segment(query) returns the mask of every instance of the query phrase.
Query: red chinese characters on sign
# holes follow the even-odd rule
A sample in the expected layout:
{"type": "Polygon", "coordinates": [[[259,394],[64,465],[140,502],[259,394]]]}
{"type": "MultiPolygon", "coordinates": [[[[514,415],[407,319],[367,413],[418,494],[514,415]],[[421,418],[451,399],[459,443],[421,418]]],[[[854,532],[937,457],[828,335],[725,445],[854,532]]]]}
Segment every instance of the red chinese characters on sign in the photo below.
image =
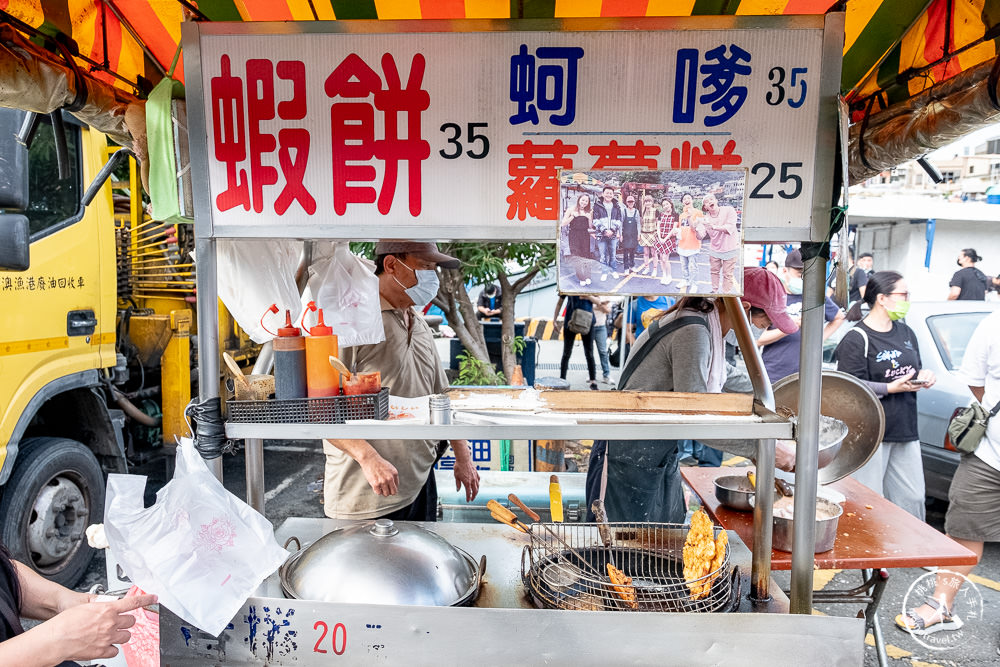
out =
{"type": "Polygon", "coordinates": [[[373,158],[382,161],[384,169],[382,183],[377,199],[379,212],[384,215],[390,212],[395,194],[400,161],[407,164],[409,213],[417,217],[422,209],[421,164],[430,154],[430,144],[421,138],[420,116],[429,107],[430,95],[421,88],[425,66],[424,56],[418,53],[413,57],[406,86],[402,87],[399,72],[392,54],[383,54],[381,61],[385,82],[358,54],[350,54],[334,70],[325,81],[325,93],[332,99],[340,98],[353,101],[336,101],[331,106],[332,152],[334,210],[339,216],[344,214],[349,203],[369,204],[376,201],[375,187],[358,183],[374,183],[376,176],[376,168],[369,163],[373,158]],[[383,113],[384,136],[379,140],[375,135],[375,110],[383,113]],[[400,136],[399,113],[405,116],[405,137],[400,136]]]}
{"type": "Polygon", "coordinates": [[[282,216],[296,200],[309,215],[316,212],[316,202],[304,185],[310,145],[310,134],[305,128],[285,127],[275,135],[264,130],[264,125],[277,117],[284,121],[302,120],[306,114],[306,88],[305,65],[300,61],[278,61],[276,68],[270,59],[249,59],[246,64],[245,81],[232,72],[232,65],[228,54],[220,58],[220,75],[211,79],[210,89],[214,129],[213,144],[215,159],[226,165],[226,190],[216,196],[216,206],[220,212],[239,206],[260,213],[265,209],[265,193],[279,182],[279,170],[269,163],[274,161],[270,156],[277,149],[277,158],[284,184],[273,203],[274,212],[282,216]],[[291,97],[276,103],[275,78],[291,83],[291,97]],[[245,168],[240,167],[249,158],[249,179],[245,168]]]}
{"type": "Polygon", "coordinates": [[[657,161],[655,157],[662,151],[659,146],[647,146],[640,140],[634,144],[620,146],[617,141],[611,140],[607,146],[592,146],[588,148],[588,153],[597,157],[592,169],[614,169],[618,170],[629,169],[657,169],[657,161]]]}
{"type": "Polygon", "coordinates": [[[704,166],[708,166],[713,170],[720,170],[726,166],[734,166],[742,163],[742,156],[734,153],[736,146],[735,140],[729,140],[725,145],[721,153],[716,153],[714,148],[710,141],[704,140],[701,148],[693,147],[689,141],[684,141],[681,147],[671,149],[671,169],[698,169],[704,166]]]}
{"type": "Polygon", "coordinates": [[[578,146],[565,144],[558,140],[550,145],[537,145],[530,141],[526,141],[522,144],[509,145],[506,150],[511,156],[508,165],[508,173],[512,178],[507,182],[510,193],[506,199],[508,204],[507,219],[513,220],[515,216],[522,221],[529,217],[539,220],[557,220],[559,211],[559,192],[558,169],[571,169],[573,165],[572,158],[565,157],[578,152],[578,146]]]}

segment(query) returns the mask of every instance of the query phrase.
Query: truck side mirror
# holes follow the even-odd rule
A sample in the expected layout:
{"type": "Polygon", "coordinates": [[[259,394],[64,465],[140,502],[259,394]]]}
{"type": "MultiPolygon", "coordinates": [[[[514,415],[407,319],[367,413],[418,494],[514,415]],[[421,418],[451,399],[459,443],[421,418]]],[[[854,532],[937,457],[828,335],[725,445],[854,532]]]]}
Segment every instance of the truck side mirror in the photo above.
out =
{"type": "Polygon", "coordinates": [[[30,237],[29,222],[26,216],[19,214],[0,213],[0,270],[23,271],[29,269],[30,237]]]}

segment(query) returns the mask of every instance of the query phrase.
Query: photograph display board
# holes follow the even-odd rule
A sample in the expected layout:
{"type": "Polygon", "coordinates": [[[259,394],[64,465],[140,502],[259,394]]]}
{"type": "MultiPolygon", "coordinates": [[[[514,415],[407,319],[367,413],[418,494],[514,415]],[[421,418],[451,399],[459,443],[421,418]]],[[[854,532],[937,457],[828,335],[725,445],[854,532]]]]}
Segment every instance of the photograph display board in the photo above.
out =
{"type": "Polygon", "coordinates": [[[743,219],[747,170],[729,169],[721,171],[699,170],[632,172],[598,171],[560,173],[561,218],[558,227],[558,288],[562,294],[671,295],[742,295],[743,219]]]}
{"type": "Polygon", "coordinates": [[[832,42],[822,17],[708,17],[683,19],[578,20],[567,30],[553,30],[550,22],[423,22],[338,22],[203,24],[186,28],[185,58],[188,63],[188,98],[206,111],[192,123],[192,146],[199,131],[209,182],[201,184],[200,221],[211,236],[294,236],[307,237],[552,240],[560,213],[559,172],[746,169],[746,240],[807,240],[828,223],[832,156],[827,154],[826,110],[836,110],[826,88],[836,61],[823,57],[832,42]]]}

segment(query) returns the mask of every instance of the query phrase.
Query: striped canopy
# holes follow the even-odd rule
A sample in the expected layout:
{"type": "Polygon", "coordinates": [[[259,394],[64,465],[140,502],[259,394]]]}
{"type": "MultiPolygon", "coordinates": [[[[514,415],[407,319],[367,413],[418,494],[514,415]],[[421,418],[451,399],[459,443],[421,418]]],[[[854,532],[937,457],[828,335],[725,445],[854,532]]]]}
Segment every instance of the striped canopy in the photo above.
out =
{"type": "MultiPolygon", "coordinates": [[[[0,9],[47,34],[70,38],[85,68],[95,76],[122,88],[140,82],[138,89],[161,78],[173,60],[180,37],[180,23],[185,20],[240,21],[336,20],[353,19],[482,19],[729,15],[819,14],[846,6],[846,29],[841,88],[858,114],[874,96],[874,111],[899,103],[958,73],[995,58],[1000,47],[1000,0],[698,0],[200,0],[0,0],[0,9]]],[[[183,79],[183,67],[178,65],[175,75],[183,79]]]]}

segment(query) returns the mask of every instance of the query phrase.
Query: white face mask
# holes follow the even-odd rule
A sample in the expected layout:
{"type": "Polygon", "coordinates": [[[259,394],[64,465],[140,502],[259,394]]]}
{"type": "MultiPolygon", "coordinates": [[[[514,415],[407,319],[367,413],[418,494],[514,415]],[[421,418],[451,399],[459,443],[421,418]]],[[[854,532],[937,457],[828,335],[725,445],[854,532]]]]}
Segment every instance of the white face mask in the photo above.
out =
{"type": "Polygon", "coordinates": [[[414,272],[417,281],[415,285],[407,288],[397,279],[393,275],[393,279],[402,287],[413,302],[416,308],[421,309],[431,302],[433,298],[437,295],[439,288],[439,278],[436,270],[416,270],[411,268],[400,260],[399,262],[414,272]]]}
{"type": "MultiPolygon", "coordinates": [[[[727,333],[724,339],[725,343],[738,347],[738,340],[734,330],[730,329],[727,333]]],[[[750,326],[750,331],[752,336],[755,341],[759,339],[765,330],[756,326],[751,321],[750,326]]]]}

